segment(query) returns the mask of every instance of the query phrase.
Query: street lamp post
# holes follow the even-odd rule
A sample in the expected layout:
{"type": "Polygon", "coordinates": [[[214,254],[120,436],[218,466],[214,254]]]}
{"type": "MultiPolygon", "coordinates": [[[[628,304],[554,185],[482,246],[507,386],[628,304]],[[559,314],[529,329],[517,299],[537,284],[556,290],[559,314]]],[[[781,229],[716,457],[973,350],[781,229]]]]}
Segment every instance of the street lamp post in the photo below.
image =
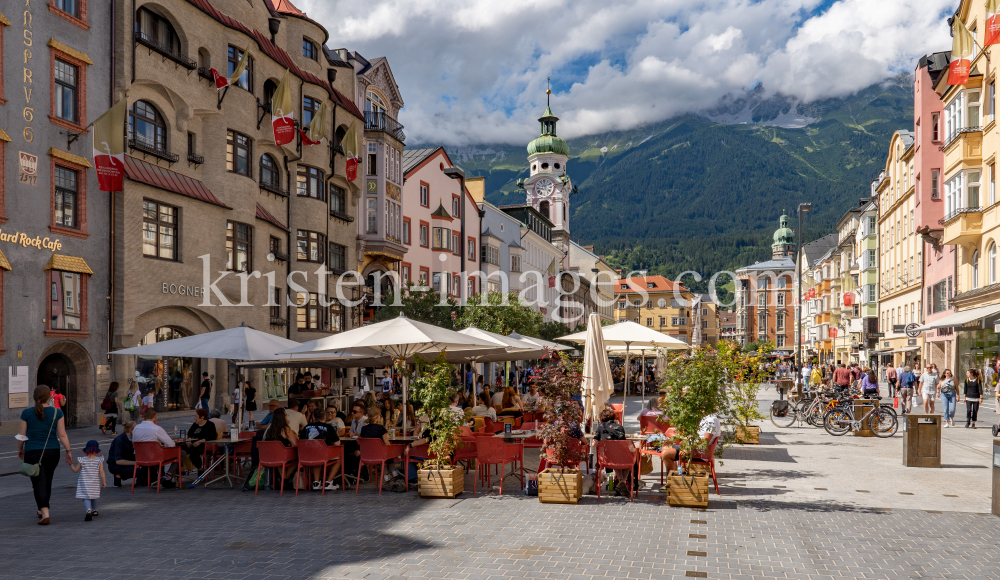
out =
{"type": "Polygon", "coordinates": [[[796,383],[801,385],[802,375],[802,336],[803,332],[802,321],[802,312],[804,306],[802,302],[802,222],[804,213],[808,213],[811,209],[811,203],[799,203],[797,213],[798,217],[796,263],[797,309],[797,315],[796,362],[797,372],[796,383]]]}

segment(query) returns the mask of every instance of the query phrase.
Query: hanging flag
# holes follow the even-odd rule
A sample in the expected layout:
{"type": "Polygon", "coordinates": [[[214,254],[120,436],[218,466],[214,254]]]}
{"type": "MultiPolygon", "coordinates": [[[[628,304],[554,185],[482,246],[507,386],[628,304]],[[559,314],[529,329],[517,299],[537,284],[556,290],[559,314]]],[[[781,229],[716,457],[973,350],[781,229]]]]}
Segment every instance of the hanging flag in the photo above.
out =
{"type": "Polygon", "coordinates": [[[1000,18],[998,18],[998,0],[986,0],[986,11],[987,15],[985,31],[984,46],[988,46],[1000,43],[1000,18]]]}
{"type": "Polygon", "coordinates": [[[293,113],[294,108],[289,81],[289,72],[287,69],[272,98],[272,124],[274,133],[275,145],[280,146],[290,143],[294,140],[295,133],[293,113]]]}
{"type": "Polygon", "coordinates": [[[123,191],[125,146],[124,129],[128,105],[126,98],[122,98],[119,102],[99,117],[93,124],[93,153],[100,191],[123,191]]]}
{"type": "Polygon", "coordinates": [[[242,55],[233,72],[228,78],[221,75],[216,69],[212,68],[209,71],[213,79],[217,89],[221,89],[230,85],[237,84],[240,78],[244,73],[246,69],[249,56],[249,46],[242,52],[242,55]]]}
{"type": "Polygon", "coordinates": [[[300,131],[304,145],[319,145],[326,136],[328,102],[324,99],[319,109],[315,112],[309,124],[305,129],[300,131]]]}
{"type": "Polygon", "coordinates": [[[229,85],[229,80],[225,77],[220,74],[216,69],[212,68],[209,71],[212,76],[216,88],[221,89],[229,85]]]}
{"type": "Polygon", "coordinates": [[[975,40],[962,21],[955,17],[953,24],[953,47],[951,53],[951,61],[949,67],[948,85],[963,85],[967,83],[971,67],[971,61],[975,48],[975,40]]]}
{"type": "Polygon", "coordinates": [[[355,123],[352,123],[348,129],[342,141],[341,145],[344,150],[347,159],[346,170],[346,176],[348,181],[352,182],[356,180],[357,176],[357,170],[359,159],[359,153],[360,145],[358,141],[358,136],[355,123]]]}

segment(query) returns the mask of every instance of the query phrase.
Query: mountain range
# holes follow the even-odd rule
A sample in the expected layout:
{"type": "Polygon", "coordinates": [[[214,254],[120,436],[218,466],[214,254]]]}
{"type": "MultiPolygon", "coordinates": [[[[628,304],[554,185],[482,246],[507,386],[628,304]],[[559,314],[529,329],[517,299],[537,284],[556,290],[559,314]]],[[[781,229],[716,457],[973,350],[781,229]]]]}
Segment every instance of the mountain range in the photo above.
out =
{"type": "MultiPolygon", "coordinates": [[[[840,216],[869,194],[869,184],[883,167],[890,137],[898,129],[913,130],[912,75],[902,74],[848,96],[803,104],[783,95],[766,95],[762,87],[724,99],[705,112],[625,130],[568,139],[571,155],[567,171],[580,191],[570,199],[570,227],[573,238],[583,244],[591,244],[613,264],[628,269],[642,269],[672,277],[686,270],[699,271],[706,279],[714,273],[769,259],[772,235],[783,212],[793,216],[799,202],[812,203],[803,228],[804,243],[831,232],[840,216]]],[[[487,200],[498,205],[524,202],[524,192],[515,186],[517,179],[528,175],[525,145],[491,144],[448,148],[450,158],[471,176],[486,176],[487,200]]],[[[705,282],[691,285],[704,290],[705,282]]]]}

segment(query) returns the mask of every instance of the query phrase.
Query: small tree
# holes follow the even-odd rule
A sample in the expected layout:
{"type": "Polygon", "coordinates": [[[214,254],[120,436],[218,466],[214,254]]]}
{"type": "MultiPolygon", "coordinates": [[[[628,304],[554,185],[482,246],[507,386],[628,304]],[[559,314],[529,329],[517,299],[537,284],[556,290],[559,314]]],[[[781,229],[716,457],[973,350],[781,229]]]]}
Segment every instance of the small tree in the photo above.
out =
{"type": "MultiPolygon", "coordinates": [[[[565,323],[554,321],[548,321],[550,322],[545,322],[540,325],[537,336],[542,339],[552,341],[562,336],[565,336],[573,332],[565,323]]],[[[586,330],[584,329],[578,329],[579,330],[586,330]]]]}
{"type": "MultiPolygon", "coordinates": [[[[763,357],[759,355],[752,355],[742,350],[738,343],[723,341],[716,345],[718,359],[726,368],[727,381],[725,391],[728,401],[728,413],[723,419],[726,424],[734,428],[732,434],[728,435],[725,442],[733,441],[738,431],[750,427],[754,422],[765,418],[758,409],[757,398],[761,383],[765,381],[768,373],[761,365],[763,357]]],[[[771,352],[774,348],[774,343],[767,341],[759,343],[760,352],[771,352]]],[[[717,454],[721,455],[724,450],[717,448],[717,454]]]]}
{"type": "Polygon", "coordinates": [[[381,322],[398,317],[401,313],[411,319],[431,324],[448,329],[454,329],[453,313],[458,314],[462,308],[453,298],[449,297],[443,306],[440,301],[441,297],[438,293],[431,290],[416,290],[414,285],[410,284],[401,290],[402,294],[400,300],[401,306],[394,306],[395,300],[395,293],[391,293],[383,300],[383,304],[373,318],[372,322],[381,322]]]}
{"type": "Polygon", "coordinates": [[[574,431],[581,432],[580,426],[583,419],[583,410],[573,396],[580,395],[583,379],[581,363],[573,362],[564,354],[560,353],[556,364],[544,368],[535,376],[534,381],[543,396],[543,412],[545,421],[539,429],[539,435],[543,440],[543,449],[551,462],[560,466],[573,465],[586,458],[586,451],[572,435],[574,431]]]}
{"type": "Polygon", "coordinates": [[[729,368],[713,347],[697,348],[686,354],[676,355],[668,359],[661,374],[662,384],[668,388],[664,402],[659,406],[666,416],[660,418],[668,421],[676,430],[682,452],[687,458],[687,466],[695,453],[706,449],[709,442],[698,433],[705,416],[715,414],[721,417],[729,415],[728,402],[724,386],[727,380],[729,368]]]}
{"type": "Polygon", "coordinates": [[[463,418],[458,416],[449,409],[453,390],[451,386],[451,366],[446,360],[444,350],[434,360],[428,361],[417,355],[415,357],[417,373],[410,386],[412,397],[421,404],[422,410],[429,418],[429,428],[431,439],[429,449],[437,457],[427,460],[424,465],[447,467],[451,466],[451,456],[461,440],[460,429],[463,418]]]}
{"type": "Polygon", "coordinates": [[[503,335],[508,335],[514,332],[524,335],[536,336],[543,317],[542,314],[521,303],[517,293],[511,292],[506,294],[494,291],[487,294],[480,294],[469,298],[456,322],[458,328],[473,327],[503,335]]]}

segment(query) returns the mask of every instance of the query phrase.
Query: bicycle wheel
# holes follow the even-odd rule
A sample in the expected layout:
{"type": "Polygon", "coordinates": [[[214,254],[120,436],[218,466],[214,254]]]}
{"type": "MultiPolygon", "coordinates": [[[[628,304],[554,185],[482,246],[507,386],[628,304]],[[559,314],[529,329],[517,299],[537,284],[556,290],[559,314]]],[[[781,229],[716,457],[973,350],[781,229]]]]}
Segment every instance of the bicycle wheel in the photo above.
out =
{"type": "Polygon", "coordinates": [[[835,436],[841,436],[847,433],[851,428],[851,423],[852,417],[844,408],[836,407],[824,413],[823,422],[823,426],[828,433],[835,436]]]}
{"type": "Polygon", "coordinates": [[[891,406],[893,405],[886,404],[882,404],[884,405],[880,405],[880,409],[884,410],[888,412],[894,417],[898,418],[898,414],[896,410],[891,406]]]}
{"type": "Polygon", "coordinates": [[[775,415],[773,405],[770,411],[770,420],[776,427],[783,428],[787,428],[792,426],[796,420],[797,416],[797,406],[790,403],[787,407],[785,416],[779,416],[775,415]]]}
{"type": "Polygon", "coordinates": [[[823,428],[823,418],[825,411],[825,405],[821,404],[820,405],[816,405],[809,408],[804,412],[805,421],[809,424],[817,428],[823,428]]]}
{"type": "Polygon", "coordinates": [[[898,428],[898,418],[893,414],[880,407],[879,409],[871,413],[868,420],[869,429],[878,437],[884,438],[893,436],[896,432],[898,428]]]}

